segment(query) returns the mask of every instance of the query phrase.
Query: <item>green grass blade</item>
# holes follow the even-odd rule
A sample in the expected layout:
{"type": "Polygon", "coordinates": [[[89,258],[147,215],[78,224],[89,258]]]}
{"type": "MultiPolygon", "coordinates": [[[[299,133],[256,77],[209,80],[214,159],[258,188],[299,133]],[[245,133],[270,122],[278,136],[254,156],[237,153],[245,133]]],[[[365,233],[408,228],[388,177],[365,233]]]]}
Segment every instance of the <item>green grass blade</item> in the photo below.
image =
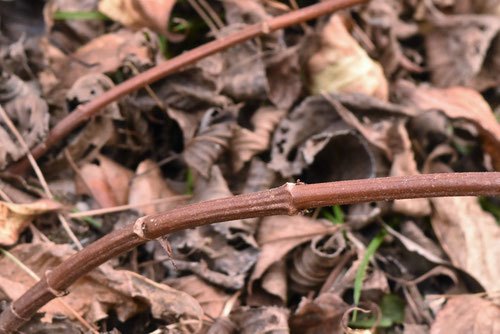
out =
{"type": "Polygon", "coordinates": [[[56,11],[53,16],[54,20],[111,20],[109,17],[102,13],[98,11],[56,11]]]}
{"type": "MultiPolygon", "coordinates": [[[[365,276],[367,267],[370,260],[375,253],[378,248],[382,243],[387,232],[385,230],[381,230],[377,236],[373,238],[367,248],[363,258],[356,274],[354,285],[354,303],[356,307],[359,303],[362,287],[363,281],[365,276]]],[[[357,313],[356,309],[353,313],[352,321],[355,322],[356,320],[357,313]]]]}
{"type": "Polygon", "coordinates": [[[25,265],[16,257],[6,250],[2,248],[0,248],[0,252],[2,253],[11,260],[23,270],[36,280],[39,280],[39,277],[29,268],[25,265]]]}

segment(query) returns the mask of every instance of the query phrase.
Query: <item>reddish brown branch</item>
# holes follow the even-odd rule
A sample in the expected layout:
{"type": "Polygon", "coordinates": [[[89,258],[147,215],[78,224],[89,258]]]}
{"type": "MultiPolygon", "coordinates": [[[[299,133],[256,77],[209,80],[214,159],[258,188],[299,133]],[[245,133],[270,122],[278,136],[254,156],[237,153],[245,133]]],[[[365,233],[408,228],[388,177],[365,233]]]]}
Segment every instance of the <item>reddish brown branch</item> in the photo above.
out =
{"type": "Polygon", "coordinates": [[[287,184],[281,187],[265,191],[188,205],[155,215],[143,217],[132,223],[103,237],[75,254],[52,270],[0,315],[0,332],[9,333],[18,328],[41,307],[55,297],[61,294],[78,279],[104,262],[145,242],[176,231],[213,223],[238,219],[283,214],[294,214],[308,208],[342,204],[412,198],[451,196],[500,196],[500,171],[490,173],[467,173],[433,174],[347,181],[305,185],[287,184]]]}
{"type": "MultiPolygon", "coordinates": [[[[53,145],[59,142],[73,130],[108,105],[127,94],[145,86],[166,76],[174,73],[203,58],[242,42],[299,23],[345,8],[368,1],[366,0],[329,0],[312,5],[248,27],[237,32],[205,44],[162,63],[120,84],[85,105],[79,107],[59,122],[50,132],[46,140],[34,148],[31,152],[36,160],[47,152],[53,145]]],[[[8,168],[7,172],[16,173],[23,173],[29,166],[28,159],[22,159],[8,168]]]]}

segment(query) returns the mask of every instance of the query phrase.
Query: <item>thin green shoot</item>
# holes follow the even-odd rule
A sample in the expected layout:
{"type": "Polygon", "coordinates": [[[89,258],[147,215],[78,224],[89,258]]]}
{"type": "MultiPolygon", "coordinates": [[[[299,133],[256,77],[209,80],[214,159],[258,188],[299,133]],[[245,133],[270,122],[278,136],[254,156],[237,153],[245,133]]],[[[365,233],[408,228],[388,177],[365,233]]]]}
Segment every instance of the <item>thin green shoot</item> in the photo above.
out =
{"type": "MultiPolygon", "coordinates": [[[[363,281],[365,277],[368,264],[370,260],[375,253],[378,248],[382,243],[387,233],[385,229],[384,229],[379,232],[377,236],[373,238],[367,248],[363,258],[362,257],[361,263],[357,271],[354,284],[354,305],[356,306],[359,304],[362,288],[363,281]]],[[[354,322],[356,322],[357,310],[354,310],[352,320],[354,322]]]]}
{"type": "MultiPolygon", "coordinates": [[[[102,222],[99,221],[89,216],[81,216],[83,217],[79,217],[89,225],[99,230],[102,229],[102,222]]],[[[79,210],[75,208],[71,212],[73,213],[80,212],[79,210]]]]}
{"type": "Polygon", "coordinates": [[[186,187],[184,193],[184,194],[188,195],[192,195],[194,190],[194,179],[193,174],[190,168],[187,168],[186,177],[186,187]]]}
{"type": "Polygon", "coordinates": [[[53,16],[54,20],[111,20],[108,16],[98,11],[56,11],[53,16]]]}
{"type": "Polygon", "coordinates": [[[494,204],[488,201],[487,198],[483,197],[479,197],[479,202],[483,210],[487,211],[493,215],[496,219],[499,224],[500,224],[500,206],[494,204]]]}
{"type": "Polygon", "coordinates": [[[341,205],[333,205],[332,208],[333,214],[328,210],[323,210],[322,213],[324,217],[330,221],[335,224],[341,224],[345,222],[344,218],[344,214],[340,206],[341,205]]]}
{"type": "Polygon", "coordinates": [[[2,248],[0,248],[0,252],[2,253],[11,260],[23,270],[27,273],[38,282],[39,278],[38,275],[25,265],[16,257],[12,254],[6,250],[2,248]]]}

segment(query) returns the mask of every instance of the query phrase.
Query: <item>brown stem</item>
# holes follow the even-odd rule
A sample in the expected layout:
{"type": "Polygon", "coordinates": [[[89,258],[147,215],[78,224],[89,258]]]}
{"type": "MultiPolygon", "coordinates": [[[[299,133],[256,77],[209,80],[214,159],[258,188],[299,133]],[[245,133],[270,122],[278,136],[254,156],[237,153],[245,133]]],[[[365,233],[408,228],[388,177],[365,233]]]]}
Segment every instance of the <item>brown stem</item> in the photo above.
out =
{"type": "MultiPolygon", "coordinates": [[[[245,28],[228,36],[222,37],[186,52],[176,57],[162,63],[116,86],[85,105],[80,106],[60,121],[50,132],[46,140],[34,148],[31,152],[36,160],[47,152],[54,144],[58,143],[77,127],[108,105],[127,94],[145,86],[166,76],[174,73],[203,58],[242,42],[299,23],[345,8],[368,1],[369,0],[330,0],[315,4],[245,28]]],[[[20,174],[24,172],[29,166],[27,159],[23,158],[8,168],[8,172],[20,174]]]]}
{"type": "Polygon", "coordinates": [[[103,237],[72,256],[56,267],[18,299],[0,315],[0,332],[8,333],[17,329],[41,307],[55,297],[60,295],[73,283],[91,270],[113,257],[123,253],[149,240],[153,240],[161,236],[181,230],[223,221],[273,215],[294,214],[308,208],[345,204],[386,200],[449,196],[500,196],[500,171],[489,173],[466,173],[432,174],[335,182],[305,185],[288,183],[283,186],[265,191],[188,205],[158,214],[140,218],[136,221],[103,237]]]}

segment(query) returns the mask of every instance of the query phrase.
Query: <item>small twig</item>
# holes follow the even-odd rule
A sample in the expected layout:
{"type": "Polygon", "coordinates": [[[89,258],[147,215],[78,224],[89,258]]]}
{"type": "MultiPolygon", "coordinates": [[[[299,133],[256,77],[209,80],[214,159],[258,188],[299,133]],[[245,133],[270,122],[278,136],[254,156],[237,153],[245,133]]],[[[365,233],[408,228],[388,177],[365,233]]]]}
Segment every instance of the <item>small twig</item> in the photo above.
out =
{"type": "MultiPolygon", "coordinates": [[[[250,39],[261,36],[280,29],[324,15],[343,8],[366,2],[368,0],[328,0],[297,10],[263,22],[252,25],[230,35],[222,37],[186,52],[160,64],[112,88],[87,104],[79,106],[59,122],[50,132],[46,140],[35,147],[30,153],[37,159],[47,152],[54,144],[58,143],[76,128],[109,104],[132,92],[164,77],[170,75],[203,58],[250,39]]],[[[12,173],[23,173],[29,166],[28,161],[24,158],[9,167],[8,171],[12,173]]]]}
{"type": "Polygon", "coordinates": [[[222,29],[225,25],[224,24],[217,14],[206,0],[198,0],[198,1],[200,4],[205,10],[214,22],[216,25],[218,29],[222,29]]]}
{"type": "Polygon", "coordinates": [[[151,201],[144,203],[132,204],[122,205],[118,206],[86,211],[72,213],[68,215],[71,218],[76,218],[88,216],[93,216],[100,215],[117,212],[133,209],[145,206],[171,202],[176,201],[186,200],[192,197],[191,195],[179,195],[177,196],[172,196],[164,198],[155,199],[151,201]]]}
{"type": "Polygon", "coordinates": [[[209,28],[212,34],[216,37],[218,36],[218,29],[207,15],[195,0],[188,0],[189,3],[197,13],[203,20],[207,25],[209,28]]]}
{"type": "Polygon", "coordinates": [[[415,198],[454,196],[500,196],[500,172],[484,172],[482,173],[455,173],[429,174],[334,182],[307,185],[288,183],[281,187],[255,193],[246,194],[233,197],[192,204],[154,215],[142,217],[120,229],[114,231],[86,247],[60,264],[13,303],[0,316],[0,332],[9,333],[18,328],[41,307],[61,293],[82,276],[106,261],[150,240],[154,240],[164,235],[186,229],[218,222],[274,215],[296,214],[308,208],[376,201],[415,198]]]}
{"type": "MultiPolygon", "coordinates": [[[[46,194],[49,198],[54,199],[54,197],[36,161],[32,155],[26,143],[17,129],[8,116],[4,109],[0,105],[0,115],[3,119],[20,144],[25,152],[28,158],[29,162],[36,174],[46,194]]],[[[74,234],[65,218],[61,214],[57,214],[58,217],[63,227],[70,238],[76,245],[79,250],[84,248],[74,234]]]]}

